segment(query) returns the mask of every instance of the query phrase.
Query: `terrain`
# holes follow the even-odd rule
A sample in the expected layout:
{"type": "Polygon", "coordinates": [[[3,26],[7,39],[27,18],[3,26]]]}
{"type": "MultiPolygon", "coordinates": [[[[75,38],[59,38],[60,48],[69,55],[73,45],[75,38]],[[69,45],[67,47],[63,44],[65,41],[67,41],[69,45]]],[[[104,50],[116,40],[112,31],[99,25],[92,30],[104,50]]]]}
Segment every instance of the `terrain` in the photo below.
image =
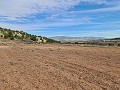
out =
{"type": "Polygon", "coordinates": [[[0,90],[120,90],[120,48],[118,47],[110,47],[104,46],[106,47],[96,46],[84,46],[68,44],[60,45],[62,44],[39,44],[37,45],[33,44],[29,45],[21,44],[17,44],[15,45],[0,45],[0,90]]]}
{"type": "Polygon", "coordinates": [[[13,30],[5,28],[0,27],[0,43],[6,41],[7,39],[7,43],[8,42],[12,40],[12,43],[14,40],[14,43],[26,43],[24,44],[28,43],[26,44],[40,43],[38,44],[43,43],[61,43],[58,41],[56,41],[52,39],[45,37],[35,35],[27,33],[23,31],[17,30],[13,30]]]}

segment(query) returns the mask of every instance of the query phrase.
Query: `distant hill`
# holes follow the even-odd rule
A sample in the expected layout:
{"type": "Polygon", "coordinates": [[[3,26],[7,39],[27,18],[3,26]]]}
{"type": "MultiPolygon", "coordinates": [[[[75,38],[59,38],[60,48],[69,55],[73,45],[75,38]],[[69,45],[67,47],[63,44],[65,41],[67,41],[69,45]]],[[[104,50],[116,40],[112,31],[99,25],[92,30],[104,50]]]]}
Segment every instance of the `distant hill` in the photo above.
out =
{"type": "Polygon", "coordinates": [[[94,40],[105,39],[101,37],[73,37],[61,36],[56,36],[54,37],[50,37],[50,39],[53,39],[59,41],[87,41],[94,40]]]}
{"type": "Polygon", "coordinates": [[[34,43],[32,42],[37,43],[60,43],[58,41],[51,39],[50,39],[46,37],[39,36],[30,34],[27,33],[22,31],[14,30],[3,28],[0,27],[0,39],[4,39],[16,41],[20,41],[26,43],[34,43]]]}
{"type": "Polygon", "coordinates": [[[113,39],[108,39],[111,40],[120,40],[120,38],[111,38],[113,39]]]}

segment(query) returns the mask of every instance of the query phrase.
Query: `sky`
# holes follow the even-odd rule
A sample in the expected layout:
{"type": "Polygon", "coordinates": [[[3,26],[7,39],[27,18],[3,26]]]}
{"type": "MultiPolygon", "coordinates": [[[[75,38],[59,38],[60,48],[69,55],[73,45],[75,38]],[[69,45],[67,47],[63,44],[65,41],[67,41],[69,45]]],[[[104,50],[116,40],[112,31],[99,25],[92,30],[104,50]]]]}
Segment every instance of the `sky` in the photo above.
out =
{"type": "Polygon", "coordinates": [[[0,0],[0,27],[13,29],[14,30],[20,30],[33,34],[37,35],[50,37],[55,36],[64,36],[83,37],[104,37],[111,38],[120,37],[120,0],[0,0]]]}

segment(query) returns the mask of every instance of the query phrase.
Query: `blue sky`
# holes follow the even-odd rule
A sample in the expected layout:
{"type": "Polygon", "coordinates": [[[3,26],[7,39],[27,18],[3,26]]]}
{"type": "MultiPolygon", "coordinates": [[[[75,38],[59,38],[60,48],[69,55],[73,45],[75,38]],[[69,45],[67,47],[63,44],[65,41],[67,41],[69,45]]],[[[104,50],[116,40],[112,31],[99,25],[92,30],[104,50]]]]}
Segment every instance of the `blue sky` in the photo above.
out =
{"type": "Polygon", "coordinates": [[[0,27],[8,28],[16,30],[22,30],[32,34],[40,35],[49,37],[54,36],[71,36],[84,37],[88,36],[99,37],[106,37],[111,38],[116,37],[120,37],[120,0],[8,0],[0,0],[0,27]]]}

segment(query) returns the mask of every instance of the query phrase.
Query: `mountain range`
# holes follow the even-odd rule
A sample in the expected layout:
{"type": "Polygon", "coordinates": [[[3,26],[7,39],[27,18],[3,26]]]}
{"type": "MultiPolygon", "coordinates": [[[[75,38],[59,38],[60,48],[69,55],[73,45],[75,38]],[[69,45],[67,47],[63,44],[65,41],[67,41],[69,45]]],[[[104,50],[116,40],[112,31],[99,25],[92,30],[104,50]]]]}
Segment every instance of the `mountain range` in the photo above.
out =
{"type": "Polygon", "coordinates": [[[56,36],[54,37],[50,37],[48,38],[53,39],[59,41],[88,41],[95,40],[106,39],[102,37],[74,37],[62,36],[56,36]]]}

